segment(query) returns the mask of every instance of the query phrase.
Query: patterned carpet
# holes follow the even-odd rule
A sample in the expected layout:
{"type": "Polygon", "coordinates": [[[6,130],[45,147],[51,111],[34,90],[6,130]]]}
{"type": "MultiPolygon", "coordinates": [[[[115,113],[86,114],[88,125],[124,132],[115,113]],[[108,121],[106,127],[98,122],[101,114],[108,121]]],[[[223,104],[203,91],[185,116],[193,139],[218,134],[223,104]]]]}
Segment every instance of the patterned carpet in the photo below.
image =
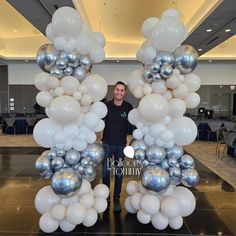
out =
{"type": "MultiPolygon", "coordinates": [[[[186,152],[187,152],[202,163],[202,164],[206,166],[223,179],[234,187],[236,188],[236,167],[234,164],[234,160],[231,156],[226,156],[222,159],[217,158],[216,153],[216,142],[197,141],[192,144],[185,147],[184,148],[186,152]]],[[[223,151],[223,145],[221,149],[221,155],[223,151]]]]}

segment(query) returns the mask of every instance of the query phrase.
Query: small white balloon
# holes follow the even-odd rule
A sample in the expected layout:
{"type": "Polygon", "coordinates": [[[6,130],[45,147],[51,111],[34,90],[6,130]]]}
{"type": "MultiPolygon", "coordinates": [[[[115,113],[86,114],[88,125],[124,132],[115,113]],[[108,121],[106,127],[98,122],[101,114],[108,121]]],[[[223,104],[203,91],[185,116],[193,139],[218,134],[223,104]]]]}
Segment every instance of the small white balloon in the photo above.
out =
{"type": "Polygon", "coordinates": [[[95,201],[93,196],[89,193],[86,193],[81,196],[80,197],[79,201],[88,209],[93,207],[94,203],[94,201],[95,201]]]}
{"type": "Polygon", "coordinates": [[[196,107],[200,104],[200,96],[196,93],[190,93],[185,97],[184,101],[186,105],[187,108],[192,109],[196,107]]]}
{"type": "Polygon", "coordinates": [[[55,231],[56,231],[56,230],[59,226],[59,222],[53,219],[50,213],[51,212],[47,212],[45,213],[40,217],[39,224],[41,230],[46,233],[51,233],[55,231]]]}
{"type": "Polygon", "coordinates": [[[169,225],[171,228],[176,230],[181,228],[183,224],[183,219],[180,215],[172,218],[169,218],[169,225]]]}
{"type": "Polygon", "coordinates": [[[94,191],[94,195],[97,197],[103,197],[101,198],[107,199],[109,195],[110,194],[109,189],[106,185],[102,184],[99,184],[95,186],[94,191]]]}
{"type": "Polygon", "coordinates": [[[88,209],[84,218],[83,222],[82,222],[84,226],[89,227],[93,226],[97,221],[98,217],[98,215],[95,209],[91,208],[89,209],[88,209]]]}
{"type": "Polygon", "coordinates": [[[86,193],[89,193],[91,190],[91,185],[89,181],[84,179],[83,178],[81,186],[77,194],[80,196],[86,193]]]}
{"type": "Polygon", "coordinates": [[[174,96],[177,98],[183,99],[187,96],[189,91],[187,86],[184,84],[180,84],[177,88],[172,91],[174,96]]]}
{"type": "Polygon", "coordinates": [[[157,82],[155,80],[151,85],[152,91],[153,93],[162,94],[166,92],[167,88],[166,82],[163,80],[161,80],[157,82]]]}
{"type": "Polygon", "coordinates": [[[140,209],[137,213],[137,218],[140,223],[144,224],[148,224],[151,220],[151,215],[146,213],[141,210],[140,209]]]}
{"type": "Polygon", "coordinates": [[[45,72],[40,72],[42,73],[38,73],[35,77],[34,82],[35,86],[38,90],[45,91],[49,89],[47,85],[47,81],[48,81],[49,74],[45,72]]]}
{"type": "Polygon", "coordinates": [[[75,77],[71,76],[65,76],[65,77],[61,79],[60,84],[60,85],[64,90],[64,94],[69,95],[71,95],[76,92],[79,86],[80,85],[78,80],[75,77]]]}
{"type": "Polygon", "coordinates": [[[106,199],[102,197],[95,197],[95,199],[93,207],[98,213],[103,213],[107,208],[108,204],[106,199]]]}
{"type": "Polygon", "coordinates": [[[64,93],[64,89],[61,87],[57,87],[54,92],[57,96],[62,96],[64,93]]]}
{"type": "Polygon", "coordinates": [[[131,196],[130,196],[126,198],[125,201],[124,206],[125,204],[125,208],[129,213],[134,214],[138,211],[132,207],[131,200],[131,196]]]}
{"type": "Polygon", "coordinates": [[[139,140],[143,138],[144,134],[140,129],[135,129],[132,134],[135,139],[139,140]]]}
{"type": "Polygon", "coordinates": [[[187,86],[189,90],[189,92],[196,92],[200,87],[201,83],[201,79],[195,74],[188,74],[184,76],[184,81],[187,86]]]}
{"type": "Polygon", "coordinates": [[[46,91],[42,91],[38,93],[36,97],[36,101],[40,106],[45,107],[49,107],[53,99],[53,96],[49,93],[51,92],[46,91]]]}
{"type": "Polygon", "coordinates": [[[168,225],[168,217],[164,216],[160,211],[158,212],[153,216],[152,217],[151,221],[153,226],[157,229],[160,230],[161,230],[165,229],[168,225]]]}
{"type": "Polygon", "coordinates": [[[51,76],[49,78],[48,76],[47,83],[47,87],[50,89],[57,89],[55,88],[59,87],[60,83],[59,79],[55,77],[51,76]]]}
{"type": "Polygon", "coordinates": [[[84,125],[89,128],[94,129],[98,126],[100,120],[98,116],[93,112],[87,112],[89,113],[85,114],[84,119],[84,125]]]}
{"type": "Polygon", "coordinates": [[[72,224],[76,224],[75,225],[82,223],[86,215],[87,209],[82,204],[78,202],[79,203],[75,203],[69,206],[68,207],[66,214],[66,217],[68,221],[72,224]]]}
{"type": "Polygon", "coordinates": [[[147,214],[153,215],[157,213],[159,210],[160,206],[160,202],[157,196],[151,194],[148,194],[144,195],[142,199],[140,204],[142,211],[146,213],[147,214]]]}
{"type": "Polygon", "coordinates": [[[141,208],[140,204],[143,196],[143,194],[139,192],[134,193],[131,197],[131,201],[130,199],[131,205],[132,207],[137,210],[141,209],[141,208]]]}
{"type": "Polygon", "coordinates": [[[55,220],[60,221],[64,220],[64,219],[66,215],[66,210],[67,210],[65,206],[61,204],[57,204],[53,206],[51,210],[51,215],[55,220]]]}
{"type": "Polygon", "coordinates": [[[60,221],[60,227],[62,231],[66,232],[70,232],[74,230],[76,226],[77,225],[71,224],[68,220],[64,219],[66,220],[60,221]]]}
{"type": "Polygon", "coordinates": [[[180,206],[179,202],[174,198],[172,197],[168,197],[164,199],[161,202],[161,211],[164,216],[171,218],[178,216],[180,213],[180,206]]]}
{"type": "Polygon", "coordinates": [[[129,182],[126,186],[126,192],[130,195],[132,195],[139,191],[138,184],[138,182],[133,180],[129,182]]]}
{"type": "Polygon", "coordinates": [[[131,146],[127,146],[124,148],[124,152],[125,156],[129,158],[133,158],[134,156],[134,148],[131,146]]]}

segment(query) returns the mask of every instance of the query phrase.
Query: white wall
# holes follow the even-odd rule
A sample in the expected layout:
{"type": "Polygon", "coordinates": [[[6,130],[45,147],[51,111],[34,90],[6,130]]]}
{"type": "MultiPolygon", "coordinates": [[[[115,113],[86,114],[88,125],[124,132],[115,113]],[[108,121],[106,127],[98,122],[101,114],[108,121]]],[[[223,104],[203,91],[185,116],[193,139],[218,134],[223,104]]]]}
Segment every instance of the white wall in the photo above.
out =
{"type": "MultiPolygon", "coordinates": [[[[236,84],[236,62],[226,62],[218,63],[220,62],[213,63],[199,62],[197,68],[193,71],[200,76],[203,85],[223,85],[236,84]]],[[[99,74],[104,77],[107,81],[108,85],[112,85],[119,80],[126,82],[131,72],[142,67],[140,64],[134,62],[126,63],[122,62],[120,63],[105,63],[96,65],[92,68],[92,72],[99,74]]],[[[8,69],[9,80],[9,84],[33,84],[35,75],[41,71],[36,63],[22,63],[20,64],[9,64],[8,69]]]]}

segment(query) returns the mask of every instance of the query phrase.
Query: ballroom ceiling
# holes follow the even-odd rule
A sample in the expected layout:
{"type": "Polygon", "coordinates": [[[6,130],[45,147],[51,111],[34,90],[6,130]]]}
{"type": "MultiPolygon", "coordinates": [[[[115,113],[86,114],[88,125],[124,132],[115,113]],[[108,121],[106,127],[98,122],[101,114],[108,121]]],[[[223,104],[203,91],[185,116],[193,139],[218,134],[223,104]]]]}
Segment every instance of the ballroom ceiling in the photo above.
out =
{"type": "Polygon", "coordinates": [[[158,0],[72,0],[0,0],[0,57],[4,60],[11,60],[15,59],[26,60],[35,59],[35,54],[40,46],[48,42],[44,34],[47,25],[50,23],[52,15],[56,9],[62,6],[70,6],[77,9],[90,26],[93,31],[100,31],[105,35],[107,43],[105,48],[107,60],[135,60],[136,52],[144,40],[140,30],[143,21],[149,17],[154,16],[160,18],[162,12],[169,8],[177,8],[181,13],[181,18],[188,30],[188,37],[184,43],[190,44],[196,48],[201,56],[200,59],[207,60],[236,60],[236,54],[236,18],[235,14],[236,10],[236,0],[230,0],[158,0]]]}

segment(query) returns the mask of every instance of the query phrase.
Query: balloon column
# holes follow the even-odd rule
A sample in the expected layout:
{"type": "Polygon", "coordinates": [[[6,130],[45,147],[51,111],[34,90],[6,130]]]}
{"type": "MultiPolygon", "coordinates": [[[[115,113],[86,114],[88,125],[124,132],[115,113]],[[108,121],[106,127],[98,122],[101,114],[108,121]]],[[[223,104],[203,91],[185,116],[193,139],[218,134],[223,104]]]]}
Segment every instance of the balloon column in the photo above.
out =
{"type": "Polygon", "coordinates": [[[134,157],[143,166],[140,177],[140,184],[132,180],[127,186],[127,192],[130,196],[125,200],[125,206],[128,212],[133,213],[137,213],[137,218],[141,223],[146,224],[151,221],[154,227],[160,230],[165,229],[168,225],[174,229],[179,229],[183,223],[182,217],[190,215],[195,208],[195,199],[191,191],[184,187],[175,187],[180,184],[189,187],[195,186],[199,180],[199,176],[197,172],[194,168],[194,160],[190,155],[184,154],[183,146],[192,143],[195,139],[197,135],[197,128],[194,122],[189,118],[183,116],[187,108],[195,108],[200,103],[200,97],[196,92],[200,86],[200,78],[192,72],[197,65],[198,55],[195,49],[189,45],[180,45],[187,38],[187,31],[180,19],[180,15],[178,11],[174,9],[168,9],[162,15],[160,19],[152,17],[144,21],[141,30],[143,35],[146,39],[137,53],[137,59],[143,63],[143,69],[134,71],[128,79],[128,87],[135,97],[140,99],[138,107],[130,111],[128,118],[131,124],[135,125],[136,129],[133,132],[133,139],[129,145],[134,149],[130,157],[134,157]]]}
{"type": "Polygon", "coordinates": [[[97,214],[106,210],[109,191],[106,185],[97,185],[92,191],[90,182],[96,178],[96,166],[103,160],[104,151],[100,143],[96,143],[96,132],[102,131],[105,123],[102,119],[106,116],[107,108],[100,100],[104,98],[107,92],[107,84],[104,78],[90,72],[93,64],[101,62],[104,58],[104,52],[105,38],[100,32],[91,32],[82,19],[79,12],[69,7],[62,7],[55,12],[52,18],[52,22],[47,26],[46,34],[51,43],[41,46],[36,55],[38,66],[45,71],[35,75],[35,87],[40,90],[36,97],[37,103],[45,109],[48,118],[40,120],[36,125],[33,132],[34,139],[40,146],[51,149],[44,152],[36,161],[35,167],[43,178],[51,180],[51,186],[46,186],[39,191],[35,199],[36,208],[42,215],[39,222],[41,230],[48,233],[55,231],[59,227],[66,232],[71,231],[80,223],[88,227],[94,225],[98,218],[97,214]]]}

